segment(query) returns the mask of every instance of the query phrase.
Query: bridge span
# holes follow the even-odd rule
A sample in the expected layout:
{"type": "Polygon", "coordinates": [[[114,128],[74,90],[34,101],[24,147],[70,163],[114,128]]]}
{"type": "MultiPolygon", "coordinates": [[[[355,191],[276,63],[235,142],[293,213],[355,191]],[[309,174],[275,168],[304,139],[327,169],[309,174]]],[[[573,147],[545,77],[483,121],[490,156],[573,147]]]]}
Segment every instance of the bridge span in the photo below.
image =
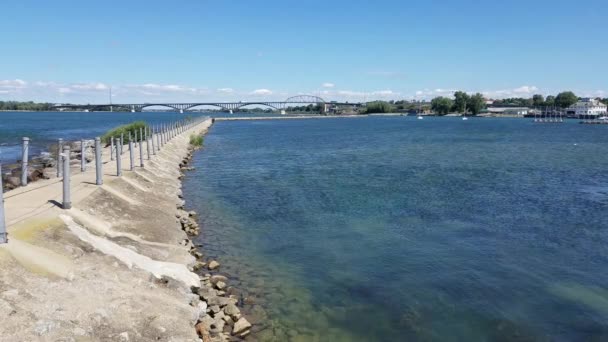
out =
{"type": "Polygon", "coordinates": [[[134,103],[128,104],[113,103],[99,104],[56,104],[52,107],[57,110],[108,111],[122,111],[139,112],[150,107],[165,107],[182,113],[189,110],[194,110],[198,107],[209,106],[218,108],[227,112],[231,112],[243,107],[253,105],[261,105],[283,112],[289,107],[293,106],[310,105],[310,104],[317,105],[321,108],[321,113],[327,113],[333,108],[339,106],[348,106],[359,107],[365,105],[361,103],[335,102],[337,101],[327,102],[321,97],[309,95],[299,95],[288,98],[283,101],[249,101],[227,102],[203,102],[181,103],[142,103],[138,104],[134,103]]]}

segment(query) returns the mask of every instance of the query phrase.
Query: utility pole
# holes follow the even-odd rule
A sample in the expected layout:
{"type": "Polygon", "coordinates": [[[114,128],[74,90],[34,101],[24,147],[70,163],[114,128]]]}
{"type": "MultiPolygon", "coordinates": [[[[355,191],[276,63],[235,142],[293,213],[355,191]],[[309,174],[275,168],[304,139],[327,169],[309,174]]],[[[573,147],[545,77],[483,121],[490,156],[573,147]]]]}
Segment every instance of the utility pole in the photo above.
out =
{"type": "Polygon", "coordinates": [[[110,85],[109,92],[109,97],[110,107],[110,111],[113,112],[112,99],[112,88],[110,85]]]}

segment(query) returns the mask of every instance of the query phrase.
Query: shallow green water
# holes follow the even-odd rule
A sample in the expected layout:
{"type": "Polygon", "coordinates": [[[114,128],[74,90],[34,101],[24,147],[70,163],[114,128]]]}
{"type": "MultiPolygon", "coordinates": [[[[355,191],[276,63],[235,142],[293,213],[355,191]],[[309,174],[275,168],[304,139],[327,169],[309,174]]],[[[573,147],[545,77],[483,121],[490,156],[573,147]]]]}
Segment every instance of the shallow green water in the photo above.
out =
{"type": "Polygon", "coordinates": [[[404,117],[278,121],[219,122],[214,125],[194,161],[196,170],[187,174],[184,189],[189,206],[199,211],[203,232],[199,238],[208,256],[220,258],[221,272],[231,276],[231,284],[239,289],[249,317],[256,323],[257,339],[283,341],[446,341],[608,340],[608,247],[608,153],[608,127],[581,125],[571,122],[559,125],[538,124],[522,119],[472,119],[468,121],[446,118],[418,120],[404,117]]]}

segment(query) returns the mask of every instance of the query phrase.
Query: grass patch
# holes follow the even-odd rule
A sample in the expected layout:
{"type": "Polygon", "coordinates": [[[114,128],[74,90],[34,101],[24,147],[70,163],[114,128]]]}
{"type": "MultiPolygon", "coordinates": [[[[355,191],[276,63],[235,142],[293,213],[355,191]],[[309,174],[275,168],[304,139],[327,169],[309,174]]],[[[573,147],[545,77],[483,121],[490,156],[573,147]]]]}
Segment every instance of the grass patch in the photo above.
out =
{"type": "Polygon", "coordinates": [[[144,121],[138,121],[128,124],[116,127],[105,133],[101,138],[102,142],[106,144],[106,146],[110,145],[110,140],[112,137],[119,138],[123,133],[126,142],[130,132],[133,138],[135,137],[135,132],[137,132],[137,140],[139,141],[143,140],[139,135],[140,128],[145,131],[148,126],[144,121]]]}
{"type": "Polygon", "coordinates": [[[190,135],[190,145],[194,146],[195,147],[202,147],[204,142],[204,139],[202,135],[197,135],[194,134],[190,135]]]}

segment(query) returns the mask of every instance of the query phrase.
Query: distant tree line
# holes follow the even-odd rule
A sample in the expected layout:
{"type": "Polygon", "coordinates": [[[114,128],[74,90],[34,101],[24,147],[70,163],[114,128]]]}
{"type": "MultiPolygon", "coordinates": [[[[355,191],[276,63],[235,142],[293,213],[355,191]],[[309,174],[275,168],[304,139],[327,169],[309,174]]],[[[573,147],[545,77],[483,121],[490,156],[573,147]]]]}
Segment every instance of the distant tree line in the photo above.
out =
{"type": "Polygon", "coordinates": [[[434,98],[431,102],[431,108],[436,114],[445,115],[451,112],[464,113],[469,113],[473,115],[479,114],[482,110],[486,108],[486,101],[482,94],[478,93],[471,95],[461,91],[454,92],[454,99],[442,96],[434,98]]]}
{"type": "Polygon", "coordinates": [[[9,111],[15,111],[19,110],[26,111],[48,111],[53,109],[51,103],[35,103],[31,101],[27,102],[9,101],[0,101],[0,110],[9,111]]]}
{"type": "MultiPolygon", "coordinates": [[[[451,112],[462,113],[469,113],[473,115],[479,114],[482,110],[486,108],[486,101],[482,94],[478,93],[470,96],[466,93],[461,91],[457,91],[452,98],[442,96],[434,98],[431,102],[431,108],[437,115],[444,115],[451,112]]],[[[565,91],[560,93],[556,96],[550,95],[546,97],[537,93],[530,98],[509,98],[494,100],[491,105],[495,107],[552,107],[567,108],[576,103],[580,98],[575,95],[572,91],[565,91]]],[[[608,97],[600,100],[608,105],[608,97]]]]}

